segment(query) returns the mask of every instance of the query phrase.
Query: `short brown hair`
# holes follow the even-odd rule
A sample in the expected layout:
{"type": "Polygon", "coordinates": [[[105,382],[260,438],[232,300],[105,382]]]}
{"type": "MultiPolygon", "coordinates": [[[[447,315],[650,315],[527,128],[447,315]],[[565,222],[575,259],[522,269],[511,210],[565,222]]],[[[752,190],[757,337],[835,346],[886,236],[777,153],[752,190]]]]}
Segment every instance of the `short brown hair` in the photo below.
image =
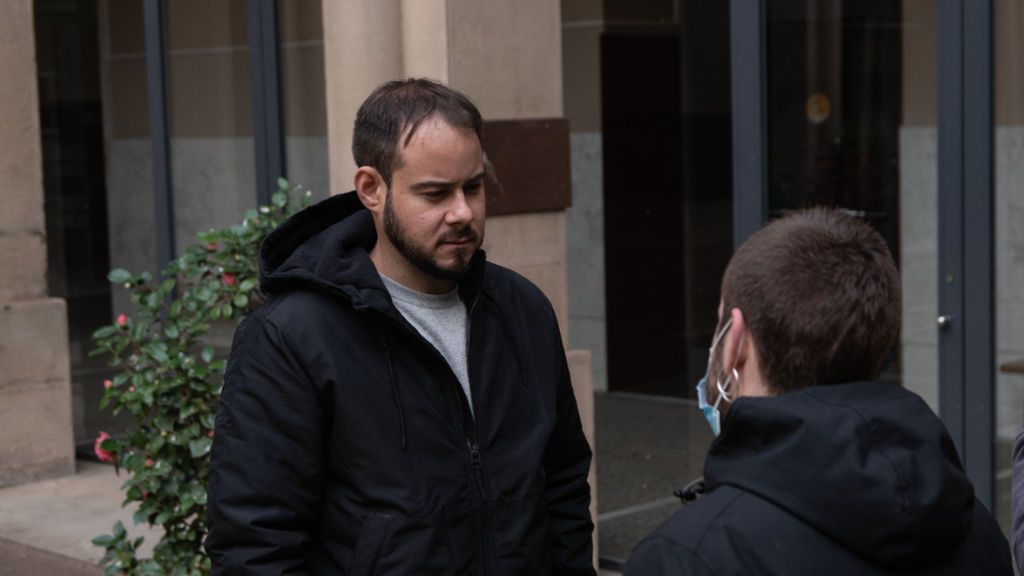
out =
{"type": "Polygon", "coordinates": [[[369,166],[377,169],[386,183],[390,186],[394,170],[401,167],[399,139],[405,133],[404,147],[424,120],[436,114],[453,127],[473,131],[481,140],[482,118],[478,109],[467,96],[436,81],[419,78],[389,81],[375,89],[363,103],[357,113],[353,133],[352,149],[355,162],[359,166],[369,166]]]}
{"type": "Polygon", "coordinates": [[[797,212],[772,222],[748,239],[736,252],[726,270],[722,281],[723,319],[734,308],[740,309],[750,330],[769,389],[781,393],[809,386],[876,379],[898,332],[900,319],[900,292],[898,272],[883,238],[869,225],[839,210],[816,208],[797,212]]]}

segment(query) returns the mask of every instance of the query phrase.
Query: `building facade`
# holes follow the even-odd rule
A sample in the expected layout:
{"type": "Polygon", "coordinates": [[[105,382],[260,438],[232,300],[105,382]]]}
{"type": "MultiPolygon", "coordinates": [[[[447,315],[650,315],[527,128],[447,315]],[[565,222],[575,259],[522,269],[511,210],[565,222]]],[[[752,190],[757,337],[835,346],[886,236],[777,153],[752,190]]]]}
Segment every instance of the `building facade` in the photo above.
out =
{"type": "MultiPolygon", "coordinates": [[[[1011,0],[730,0],[518,0],[12,0],[0,7],[0,166],[4,208],[0,213],[0,435],[0,487],[73,472],[76,450],[86,456],[97,433],[128,425],[98,408],[108,367],[89,356],[91,332],[131,307],[126,295],[105,281],[109,268],[157,271],[206,229],[236,224],[284,175],[320,199],[351,188],[350,131],[359,102],[383,80],[421,75],[444,81],[474,97],[486,120],[485,145],[504,187],[489,199],[487,249],[491,258],[532,278],[552,300],[563,329],[578,393],[592,440],[596,397],[598,450],[622,455],[601,498],[602,555],[622,559],[637,539],[675,510],[670,489],[700,472],[707,430],[672,428],[672,439],[649,439],[643,430],[692,407],[692,387],[704,370],[718,302],[718,281],[734,247],[766,220],[805,205],[845,207],[880,228],[900,266],[904,289],[903,327],[884,376],[919,392],[948,424],[982,498],[1008,527],[1010,442],[1021,423],[1024,392],[1024,300],[1015,288],[1024,280],[1024,74],[1013,64],[1024,39],[1024,10],[1011,0]],[[602,428],[626,434],[602,439],[602,428]]],[[[215,336],[225,350],[232,330],[226,325],[215,336]]]]}

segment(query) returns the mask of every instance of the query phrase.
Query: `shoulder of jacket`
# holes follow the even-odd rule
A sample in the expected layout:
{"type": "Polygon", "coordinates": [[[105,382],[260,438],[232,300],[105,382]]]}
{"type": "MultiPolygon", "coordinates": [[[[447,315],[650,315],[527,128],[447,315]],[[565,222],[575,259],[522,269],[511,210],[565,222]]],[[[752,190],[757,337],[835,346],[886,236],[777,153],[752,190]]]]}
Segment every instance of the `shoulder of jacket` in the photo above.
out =
{"type": "Polygon", "coordinates": [[[484,290],[492,296],[499,299],[505,299],[512,298],[525,301],[529,303],[551,307],[550,301],[539,287],[520,273],[497,264],[487,262],[485,270],[484,290]]]}

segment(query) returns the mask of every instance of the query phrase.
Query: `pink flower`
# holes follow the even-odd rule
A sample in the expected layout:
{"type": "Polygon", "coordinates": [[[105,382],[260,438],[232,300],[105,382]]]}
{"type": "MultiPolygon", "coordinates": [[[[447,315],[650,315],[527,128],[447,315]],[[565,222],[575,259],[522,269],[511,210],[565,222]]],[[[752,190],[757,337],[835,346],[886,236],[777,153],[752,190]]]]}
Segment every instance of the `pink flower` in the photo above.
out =
{"type": "Polygon", "coordinates": [[[136,390],[135,386],[129,386],[129,392],[135,392],[136,390]]]}
{"type": "Polygon", "coordinates": [[[224,272],[222,276],[222,282],[224,285],[231,286],[235,285],[237,282],[237,277],[232,273],[228,272],[224,272]]]}
{"type": "Polygon", "coordinates": [[[154,465],[154,461],[151,459],[147,459],[145,462],[145,466],[147,467],[151,467],[154,465]]]}
{"type": "Polygon", "coordinates": [[[210,438],[214,438],[214,430],[210,430],[208,433],[208,437],[210,438]]]}
{"type": "Polygon", "coordinates": [[[107,379],[103,381],[103,386],[105,389],[109,389],[113,386],[113,382],[111,380],[107,379]]]}
{"type": "Polygon", "coordinates": [[[126,314],[122,313],[117,316],[116,322],[118,326],[123,327],[127,324],[127,318],[126,314]]]}
{"type": "Polygon", "coordinates": [[[209,251],[216,251],[217,249],[217,244],[213,242],[209,242],[206,246],[209,251]]]}
{"type": "Polygon", "coordinates": [[[106,432],[101,431],[94,444],[94,451],[98,459],[102,462],[113,462],[115,459],[115,454],[112,452],[101,448],[102,442],[110,438],[106,432]]]}

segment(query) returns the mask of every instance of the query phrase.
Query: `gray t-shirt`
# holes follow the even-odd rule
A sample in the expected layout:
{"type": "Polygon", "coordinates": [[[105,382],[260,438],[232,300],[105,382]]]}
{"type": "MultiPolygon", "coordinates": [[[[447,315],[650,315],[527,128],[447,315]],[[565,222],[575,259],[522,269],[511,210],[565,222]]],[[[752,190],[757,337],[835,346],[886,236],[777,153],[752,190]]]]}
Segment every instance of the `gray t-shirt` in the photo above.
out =
{"type": "Polygon", "coordinates": [[[460,383],[471,410],[473,405],[469,382],[467,362],[469,326],[466,307],[461,300],[456,289],[446,294],[435,295],[419,292],[406,287],[382,275],[380,276],[396,307],[400,312],[419,333],[439,351],[446,360],[460,383]]]}

